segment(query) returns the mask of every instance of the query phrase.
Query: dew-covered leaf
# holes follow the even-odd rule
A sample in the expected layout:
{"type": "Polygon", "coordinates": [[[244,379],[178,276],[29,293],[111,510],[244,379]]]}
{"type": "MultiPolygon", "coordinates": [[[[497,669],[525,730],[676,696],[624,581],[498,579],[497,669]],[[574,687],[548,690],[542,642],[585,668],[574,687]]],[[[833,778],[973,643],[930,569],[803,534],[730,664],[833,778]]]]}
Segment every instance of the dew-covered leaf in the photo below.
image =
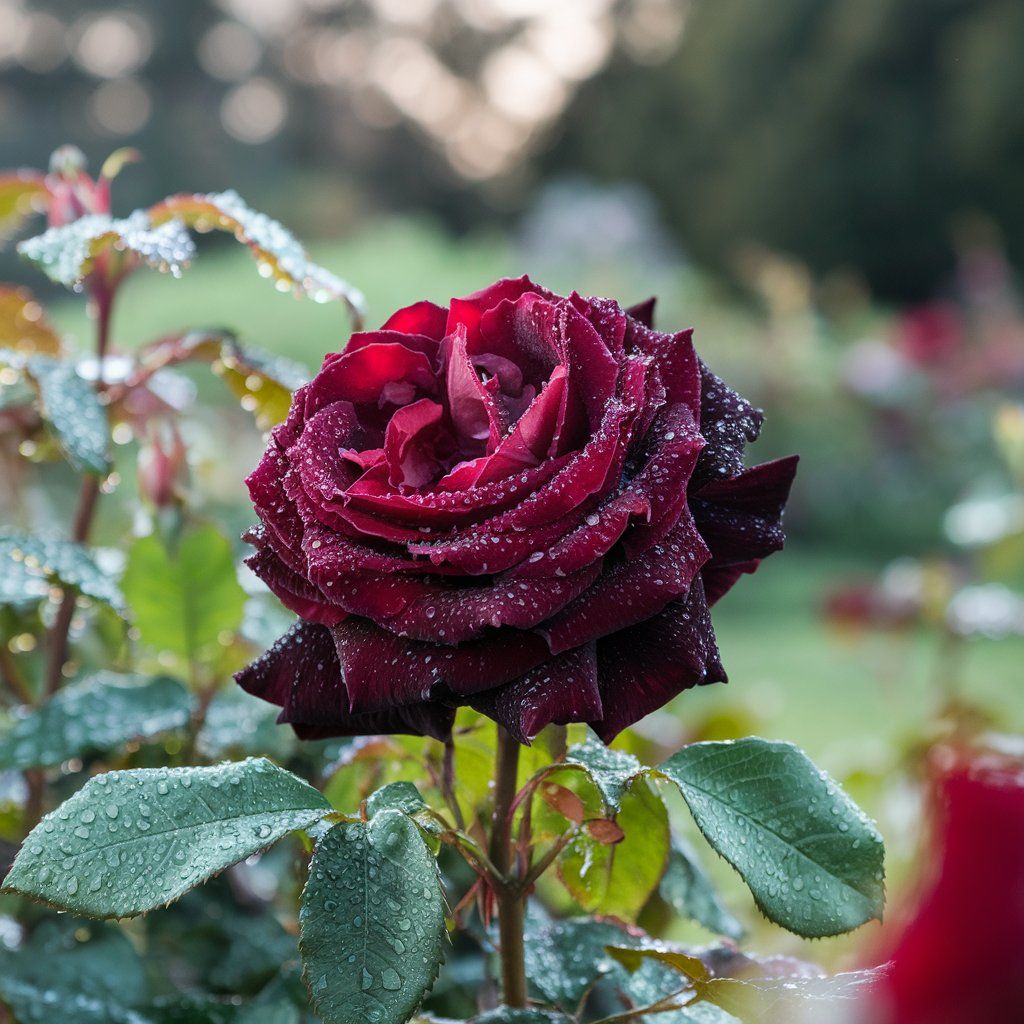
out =
{"type": "Polygon", "coordinates": [[[584,996],[597,980],[615,970],[615,963],[606,951],[607,946],[630,946],[641,942],[623,928],[609,922],[582,917],[552,921],[528,921],[525,942],[526,971],[533,997],[574,1014],[584,996]]]}
{"type": "Polygon", "coordinates": [[[238,241],[248,246],[257,260],[261,274],[272,278],[284,289],[308,295],[318,302],[343,301],[358,324],[363,320],[365,300],[356,288],[310,260],[305,250],[292,233],[270,217],[254,210],[232,189],[221,193],[175,195],[166,199],[150,210],[153,222],[158,224],[175,217],[200,232],[219,230],[233,234],[238,241]]]}
{"type": "Polygon", "coordinates": [[[43,233],[18,244],[18,252],[41,268],[51,280],[68,287],[75,287],[90,273],[97,257],[106,253],[117,259],[140,262],[150,267],[178,276],[194,255],[194,244],[181,222],[170,217],[155,224],[145,210],[137,210],[124,219],[115,219],[106,214],[88,214],[66,224],[50,228],[43,233]]]}
{"type": "Polygon", "coordinates": [[[583,831],[570,842],[558,862],[558,876],[580,907],[588,912],[617,917],[627,921],[634,921],[657,886],[665,869],[669,850],[670,838],[667,812],[655,788],[648,780],[641,778],[621,794],[619,811],[615,820],[625,834],[621,842],[608,846],[583,831]]]}
{"type": "Polygon", "coordinates": [[[445,938],[443,899],[435,864],[415,824],[400,811],[385,810],[369,822],[339,823],[321,838],[311,863],[300,912],[300,948],[314,1007],[326,1024],[405,1024],[434,982],[441,963],[445,938]]]}
{"type": "Polygon", "coordinates": [[[65,688],[38,707],[14,712],[7,729],[0,725],[0,769],[18,769],[56,765],[70,758],[113,749],[131,739],[149,737],[186,726],[192,713],[193,698],[179,681],[164,677],[149,680],[102,671],[65,688]]]}
{"type": "Polygon", "coordinates": [[[11,173],[0,174],[0,243],[13,236],[32,215],[45,212],[49,205],[49,193],[42,174],[34,171],[24,170],[11,173]]]}
{"type": "Polygon", "coordinates": [[[72,588],[85,596],[109,605],[116,610],[124,609],[124,601],[120,590],[107,573],[100,568],[86,547],[67,540],[23,534],[0,534],[0,604],[22,605],[35,602],[47,596],[50,584],[72,588]]]}
{"type": "Polygon", "coordinates": [[[802,751],[790,744],[751,738],[736,741],[695,743],[681,749],[660,766],[659,771],[678,786],[699,827],[710,844],[735,867],[750,888],[760,909],[774,922],[804,937],[821,937],[843,933],[881,915],[884,903],[883,846],[877,829],[831,778],[817,769],[802,751]]]}
{"type": "Polygon", "coordinates": [[[366,811],[368,816],[372,818],[378,813],[387,809],[397,810],[409,815],[413,815],[427,806],[414,783],[407,781],[398,781],[384,786],[377,790],[369,796],[366,802],[366,811]]]}
{"type": "Polygon", "coordinates": [[[585,742],[571,746],[566,755],[566,763],[581,765],[595,782],[610,810],[617,811],[623,794],[633,778],[645,771],[644,767],[636,757],[623,751],[613,750],[589,735],[585,742]]]}
{"type": "Polygon", "coordinates": [[[239,582],[230,543],[214,526],[206,526],[185,534],[172,551],[155,535],[140,538],[131,546],[122,585],[133,621],[143,642],[154,650],[174,654],[188,662],[200,662],[215,655],[220,637],[235,633],[242,620],[246,596],[239,582]]]}
{"type": "Polygon", "coordinates": [[[289,832],[310,826],[330,809],[321,794],[302,780],[261,758],[239,763],[197,768],[137,769],[97,776],[31,830],[2,889],[40,899],[59,908],[95,917],[126,917],[146,912],[171,901],[232,864],[268,846],[289,832]]]}
{"type": "Polygon", "coordinates": [[[41,414],[52,430],[70,464],[76,471],[103,474],[108,470],[109,430],[107,416],[92,384],[79,374],[74,362],[43,355],[32,355],[27,358],[26,365],[39,390],[41,414]]]}
{"type": "Polygon", "coordinates": [[[737,940],[743,936],[743,927],[722,903],[710,879],[704,871],[690,845],[680,837],[673,837],[667,868],[659,886],[659,894],[679,915],[689,918],[711,931],[737,940]]]}
{"type": "Polygon", "coordinates": [[[49,321],[42,307],[28,288],[9,285],[0,285],[0,348],[19,352],[58,355],[63,347],[60,338],[49,321]]]}

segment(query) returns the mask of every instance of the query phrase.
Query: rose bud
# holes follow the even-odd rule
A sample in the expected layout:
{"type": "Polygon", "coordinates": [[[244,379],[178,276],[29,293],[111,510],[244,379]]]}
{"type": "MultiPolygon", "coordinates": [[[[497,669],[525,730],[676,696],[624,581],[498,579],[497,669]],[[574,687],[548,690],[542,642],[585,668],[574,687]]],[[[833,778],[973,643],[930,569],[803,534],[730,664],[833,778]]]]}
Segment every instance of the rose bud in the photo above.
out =
{"type": "Polygon", "coordinates": [[[146,437],[139,450],[137,466],[138,489],[142,498],[158,509],[168,508],[181,502],[181,483],[187,468],[187,449],[176,426],[172,422],[150,428],[146,437]]]}
{"type": "Polygon", "coordinates": [[[691,686],[725,680],[708,608],[783,543],[781,517],[796,467],[795,457],[744,470],[744,446],[758,436],[763,416],[699,362],[689,331],[662,333],[652,328],[653,302],[626,311],[612,300],[556,295],[524,278],[500,282],[444,308],[424,300],[397,312],[378,331],[353,334],[344,351],[327,356],[316,378],[295,393],[287,421],[274,430],[264,457],[247,481],[260,524],[246,536],[256,549],[247,563],[300,619],[269,651],[237,676],[243,688],[282,707],[281,719],[305,737],[397,732],[446,736],[456,707],[469,704],[525,742],[550,723],[587,722],[606,741],[691,686]]]}

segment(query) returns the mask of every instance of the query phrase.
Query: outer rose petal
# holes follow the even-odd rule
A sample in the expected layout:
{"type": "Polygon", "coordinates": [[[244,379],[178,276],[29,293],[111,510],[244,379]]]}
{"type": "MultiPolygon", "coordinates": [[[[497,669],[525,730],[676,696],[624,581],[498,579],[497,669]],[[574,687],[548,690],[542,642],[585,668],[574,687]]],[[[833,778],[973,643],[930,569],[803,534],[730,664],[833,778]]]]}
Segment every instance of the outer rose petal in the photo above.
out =
{"type": "Polygon", "coordinates": [[[425,703],[411,707],[395,708],[373,714],[350,714],[333,641],[328,629],[300,620],[266,652],[234,677],[246,692],[283,707],[280,721],[292,723],[299,737],[359,735],[378,733],[409,733],[443,739],[449,735],[455,711],[437,703],[425,703]]]}
{"type": "Polygon", "coordinates": [[[700,578],[694,581],[685,599],[669,606],[652,618],[600,640],[597,645],[599,681],[603,707],[602,718],[589,723],[606,744],[623,730],[664,705],[683,690],[698,685],[726,681],[700,578]]]}
{"type": "Polygon", "coordinates": [[[400,705],[420,703],[436,693],[445,696],[470,694],[507,683],[526,673],[548,657],[547,647],[539,636],[509,630],[499,631],[480,641],[450,647],[408,640],[363,619],[352,618],[338,625],[331,632],[347,690],[352,712],[374,712],[400,705]]]}
{"type": "Polygon", "coordinates": [[[542,627],[552,652],[557,653],[608,635],[649,618],[687,592],[709,554],[688,514],[664,540],[639,557],[619,564],[605,574],[587,591],[542,627]]]}
{"type": "Polygon", "coordinates": [[[601,719],[603,712],[597,674],[596,645],[588,644],[545,661],[525,675],[503,686],[484,692],[470,699],[471,706],[501,724],[520,742],[526,744],[544,728],[551,723],[562,725],[601,719]]]}
{"type": "Polygon", "coordinates": [[[797,457],[789,457],[746,470],[734,477],[711,482],[689,499],[696,523],[711,550],[714,565],[763,558],[783,548],[782,514],[796,470],[797,457]]]}
{"type": "Polygon", "coordinates": [[[700,366],[701,382],[700,429],[708,443],[696,468],[690,490],[697,489],[712,479],[736,475],[743,470],[745,443],[757,440],[765,416],[727,385],[701,362],[700,366]]]}
{"type": "Polygon", "coordinates": [[[753,560],[724,566],[717,566],[710,563],[706,564],[700,573],[705,590],[707,602],[710,607],[723,597],[735,584],[743,574],[753,574],[760,564],[760,560],[753,560]]]}
{"type": "Polygon", "coordinates": [[[424,300],[397,311],[383,324],[382,329],[408,334],[420,334],[439,341],[444,337],[448,314],[448,310],[429,301],[424,300]]]}

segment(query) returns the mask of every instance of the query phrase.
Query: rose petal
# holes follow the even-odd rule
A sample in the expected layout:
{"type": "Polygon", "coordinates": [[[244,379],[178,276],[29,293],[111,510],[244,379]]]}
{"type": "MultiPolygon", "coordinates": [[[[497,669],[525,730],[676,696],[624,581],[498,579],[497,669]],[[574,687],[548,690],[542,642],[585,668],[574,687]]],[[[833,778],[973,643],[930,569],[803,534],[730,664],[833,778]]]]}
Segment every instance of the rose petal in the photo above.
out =
{"type": "Polygon", "coordinates": [[[391,484],[397,487],[403,485],[416,488],[426,485],[440,474],[439,448],[438,435],[443,431],[444,409],[439,403],[425,398],[398,409],[389,421],[385,435],[384,452],[391,484]]]}
{"type": "Polygon", "coordinates": [[[473,708],[502,725],[520,742],[526,744],[550,723],[564,725],[572,723],[599,720],[603,714],[597,672],[596,645],[590,644],[549,659],[523,676],[507,684],[476,695],[470,702],[473,708]]]}
{"type": "Polygon", "coordinates": [[[423,300],[396,311],[382,326],[382,330],[399,332],[405,334],[419,334],[439,341],[445,336],[448,310],[429,301],[423,300]]]}
{"type": "Polygon", "coordinates": [[[549,656],[542,639],[534,634],[506,630],[496,632],[481,640],[454,647],[408,640],[363,619],[350,618],[331,631],[347,690],[350,710],[359,713],[385,710],[398,705],[415,704],[435,695],[467,695],[498,686],[520,677],[549,656]]]}
{"type": "Polygon", "coordinates": [[[651,547],[640,556],[620,563],[603,573],[594,585],[543,626],[540,631],[546,636],[552,653],[557,653],[603,637],[655,615],[670,602],[686,593],[710,554],[687,512],[662,542],[651,547]]]}
{"type": "Polygon", "coordinates": [[[708,605],[712,606],[726,594],[743,574],[752,574],[759,567],[760,559],[751,561],[734,563],[730,565],[715,565],[710,562],[703,567],[701,574],[708,605]]]}
{"type": "Polygon", "coordinates": [[[464,451],[475,455],[495,449],[503,434],[501,415],[493,396],[480,379],[467,353],[465,328],[460,326],[445,339],[443,356],[446,406],[458,439],[464,451]]]}
{"type": "Polygon", "coordinates": [[[785,540],[782,525],[782,514],[796,471],[797,457],[789,457],[760,465],[730,478],[712,481],[691,497],[690,504],[696,522],[711,551],[714,564],[761,559],[782,548],[785,540]]]}
{"type": "Polygon", "coordinates": [[[608,743],[623,730],[664,705],[680,692],[693,686],[726,681],[700,578],[693,583],[685,600],[671,604],[653,618],[613,634],[598,642],[598,672],[603,711],[601,720],[591,720],[590,725],[604,742],[608,743]]]}
{"type": "Polygon", "coordinates": [[[691,487],[696,489],[714,478],[736,476],[743,468],[745,444],[757,440],[763,420],[763,413],[727,385],[701,362],[700,366],[701,380],[700,429],[707,443],[695,470],[691,487]]]}

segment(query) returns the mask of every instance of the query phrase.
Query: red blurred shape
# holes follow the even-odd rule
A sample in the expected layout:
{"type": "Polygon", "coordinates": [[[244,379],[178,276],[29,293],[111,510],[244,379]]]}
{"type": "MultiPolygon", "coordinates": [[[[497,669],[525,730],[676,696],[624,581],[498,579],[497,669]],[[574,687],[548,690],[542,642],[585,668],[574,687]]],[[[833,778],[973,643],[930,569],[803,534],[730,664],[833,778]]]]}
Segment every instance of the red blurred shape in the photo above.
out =
{"type": "Polygon", "coordinates": [[[875,992],[875,1011],[870,1021],[887,1024],[1020,1024],[1024,1021],[1024,762],[990,755],[959,756],[943,771],[935,792],[936,838],[932,878],[910,920],[886,951],[891,962],[875,992]]]}

